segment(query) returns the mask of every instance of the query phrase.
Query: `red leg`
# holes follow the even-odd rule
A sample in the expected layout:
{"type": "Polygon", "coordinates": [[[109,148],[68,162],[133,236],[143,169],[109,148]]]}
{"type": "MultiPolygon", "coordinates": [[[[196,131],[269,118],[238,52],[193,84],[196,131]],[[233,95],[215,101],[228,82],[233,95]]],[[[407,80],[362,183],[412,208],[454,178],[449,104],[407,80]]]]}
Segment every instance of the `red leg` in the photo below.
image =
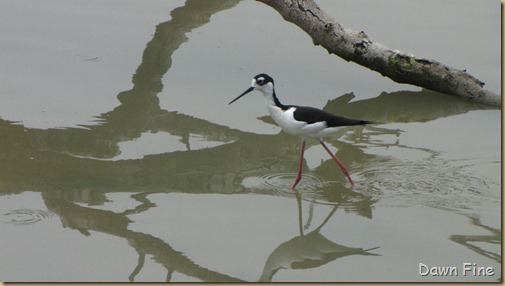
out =
{"type": "Polygon", "coordinates": [[[303,140],[300,154],[300,158],[298,174],[295,180],[295,182],[292,187],[292,190],[295,189],[296,186],[299,182],[301,180],[302,174],[303,161],[304,155],[305,144],[305,140],[303,140]]]}
{"type": "Polygon", "coordinates": [[[321,139],[320,142],[323,147],[329,153],[333,160],[338,164],[342,171],[347,177],[352,186],[354,186],[354,183],[349,174],[349,173],[345,167],[337,158],[329,149],[326,145],[321,139]]]}

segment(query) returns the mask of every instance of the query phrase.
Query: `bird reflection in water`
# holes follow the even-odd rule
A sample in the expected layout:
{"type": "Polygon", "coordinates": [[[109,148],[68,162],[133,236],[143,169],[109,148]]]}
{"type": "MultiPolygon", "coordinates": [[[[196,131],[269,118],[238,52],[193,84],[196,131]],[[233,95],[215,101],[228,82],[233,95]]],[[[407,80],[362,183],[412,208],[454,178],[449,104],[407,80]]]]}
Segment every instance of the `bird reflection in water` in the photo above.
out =
{"type": "Polygon", "coordinates": [[[309,213],[309,217],[305,225],[303,225],[302,204],[302,200],[299,193],[295,190],[295,196],[297,201],[298,209],[299,235],[281,244],[269,255],[260,278],[258,282],[271,282],[274,275],[281,269],[305,269],[316,268],[331,262],[337,259],[352,255],[365,255],[378,256],[378,254],[368,252],[380,247],[376,247],[367,249],[349,247],[337,244],[331,241],[320,233],[320,231],[336,212],[340,204],[336,204],[320,225],[312,231],[306,234],[303,232],[310,227],[312,216],[312,204],[309,213]]]}

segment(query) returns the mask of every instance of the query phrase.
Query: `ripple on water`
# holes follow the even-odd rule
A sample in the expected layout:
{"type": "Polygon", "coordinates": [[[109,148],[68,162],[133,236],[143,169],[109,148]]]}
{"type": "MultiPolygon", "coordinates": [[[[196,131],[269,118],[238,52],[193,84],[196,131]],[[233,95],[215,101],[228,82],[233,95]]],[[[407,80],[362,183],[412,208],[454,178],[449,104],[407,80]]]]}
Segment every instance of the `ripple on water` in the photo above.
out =
{"type": "Polygon", "coordinates": [[[26,225],[33,224],[46,219],[51,219],[56,215],[50,211],[44,210],[20,209],[15,209],[17,210],[12,210],[6,213],[2,214],[2,222],[9,224],[20,225],[26,225]]]}
{"type": "Polygon", "coordinates": [[[476,174],[471,170],[477,165],[490,163],[468,160],[448,161],[436,158],[413,162],[406,161],[399,162],[395,160],[382,162],[372,162],[360,166],[361,170],[357,170],[353,175],[360,176],[361,193],[379,197],[386,200],[390,204],[410,205],[415,204],[457,210],[462,210],[479,206],[486,201],[493,204],[500,202],[499,194],[493,191],[497,183],[476,174]]]}
{"type": "MultiPolygon", "coordinates": [[[[297,174],[293,173],[272,173],[259,176],[254,176],[246,178],[242,181],[242,185],[247,188],[258,190],[265,190],[276,195],[282,196],[288,194],[293,194],[294,192],[291,187],[296,178],[297,174]]],[[[303,176],[296,189],[299,190],[303,197],[310,197],[314,198],[320,195],[321,191],[336,183],[333,181],[328,181],[324,180],[318,176],[308,172],[303,174],[303,176]]]]}

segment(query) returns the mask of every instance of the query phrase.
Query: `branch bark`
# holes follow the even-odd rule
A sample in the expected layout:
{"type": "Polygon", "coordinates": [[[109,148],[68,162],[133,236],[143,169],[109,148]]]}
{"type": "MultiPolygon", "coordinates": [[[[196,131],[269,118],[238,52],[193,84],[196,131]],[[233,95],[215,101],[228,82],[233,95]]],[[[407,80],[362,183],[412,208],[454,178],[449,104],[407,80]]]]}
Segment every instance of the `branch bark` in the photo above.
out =
{"type": "Polygon", "coordinates": [[[318,7],[314,0],[257,0],[270,6],[279,12],[285,20],[295,24],[311,36],[315,45],[320,45],[332,53],[346,60],[354,62],[378,72],[396,82],[416,85],[427,89],[457,96],[475,102],[488,105],[501,106],[501,96],[483,88],[484,83],[463,70],[456,69],[433,60],[418,57],[398,50],[394,50],[377,42],[371,38],[363,31],[356,31],[345,28],[329,15],[318,7]]]}

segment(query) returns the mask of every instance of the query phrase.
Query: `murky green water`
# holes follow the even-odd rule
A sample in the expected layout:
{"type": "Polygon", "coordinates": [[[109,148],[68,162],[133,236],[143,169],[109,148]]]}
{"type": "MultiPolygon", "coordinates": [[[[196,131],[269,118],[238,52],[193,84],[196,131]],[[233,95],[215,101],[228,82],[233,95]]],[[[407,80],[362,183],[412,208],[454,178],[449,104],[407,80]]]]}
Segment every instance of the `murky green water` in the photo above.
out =
{"type": "MultiPolygon", "coordinates": [[[[501,281],[501,111],[410,86],[398,84],[314,47],[309,37],[265,5],[251,1],[188,1],[135,2],[76,1],[10,1],[2,4],[0,49],[3,55],[0,102],[0,281],[213,281],[228,282],[249,281],[430,282],[439,281],[480,282],[501,281]],[[385,123],[374,126],[349,128],[326,141],[348,168],[357,186],[351,188],[343,174],[316,141],[307,144],[304,174],[296,192],[290,191],[297,169],[300,141],[282,132],[269,119],[260,94],[253,94],[230,106],[226,104],[249,86],[251,76],[264,71],[276,78],[277,92],[283,103],[319,106],[330,112],[385,123]],[[437,276],[442,266],[451,269],[451,275],[437,276]]],[[[500,3],[496,1],[443,1],[368,1],[320,1],[320,6],[350,28],[364,30],[381,43],[468,70],[495,92],[500,92],[500,3]]]]}

